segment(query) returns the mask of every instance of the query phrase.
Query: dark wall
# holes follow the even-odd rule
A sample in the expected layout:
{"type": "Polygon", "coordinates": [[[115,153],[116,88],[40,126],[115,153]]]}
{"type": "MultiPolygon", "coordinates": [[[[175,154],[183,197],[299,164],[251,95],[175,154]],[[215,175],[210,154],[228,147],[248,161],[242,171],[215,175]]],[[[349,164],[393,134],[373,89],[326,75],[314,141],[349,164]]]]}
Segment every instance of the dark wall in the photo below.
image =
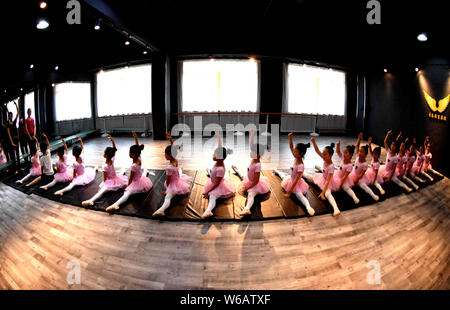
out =
{"type": "Polygon", "coordinates": [[[447,121],[437,120],[429,117],[430,110],[425,100],[422,89],[424,89],[438,101],[448,95],[450,91],[450,74],[448,70],[448,60],[431,60],[417,73],[411,68],[405,68],[388,73],[380,72],[367,74],[367,89],[365,131],[367,137],[372,136],[375,143],[382,144],[386,133],[389,129],[393,130],[395,135],[401,130],[405,136],[416,137],[418,144],[423,144],[424,139],[427,135],[431,136],[433,157],[432,162],[433,167],[449,176],[448,152],[447,139],[449,135],[448,121],[449,117],[448,108],[442,115],[447,116],[447,121]]]}

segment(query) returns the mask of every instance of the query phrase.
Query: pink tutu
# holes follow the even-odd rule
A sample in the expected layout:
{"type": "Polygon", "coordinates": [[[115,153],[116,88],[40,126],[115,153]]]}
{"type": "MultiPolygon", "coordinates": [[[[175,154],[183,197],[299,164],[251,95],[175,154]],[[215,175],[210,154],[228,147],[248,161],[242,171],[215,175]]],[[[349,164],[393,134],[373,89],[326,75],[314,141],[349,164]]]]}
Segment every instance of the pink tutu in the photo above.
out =
{"type": "MultiPolygon", "coordinates": [[[[325,166],[325,162],[324,161],[323,172],[324,173],[315,173],[313,176],[313,181],[319,188],[323,190],[324,188],[329,174],[334,174],[334,165],[332,164],[327,165],[329,166],[325,166]]],[[[328,186],[328,189],[332,192],[336,191],[340,188],[339,187],[340,184],[337,184],[335,178],[331,176],[330,182],[328,186]]]]}
{"type": "Polygon", "coordinates": [[[173,195],[184,195],[189,193],[192,180],[192,178],[182,173],[180,175],[180,172],[178,168],[171,165],[169,165],[166,169],[166,174],[171,177],[171,181],[168,187],[167,186],[167,180],[164,185],[165,185],[167,193],[171,193],[173,195]]]}
{"type": "Polygon", "coordinates": [[[132,194],[142,193],[150,191],[153,185],[150,179],[144,176],[142,176],[142,171],[141,166],[134,163],[133,163],[131,167],[131,172],[135,173],[132,181],[131,184],[126,187],[125,191],[129,192],[132,194]]]}
{"type": "Polygon", "coordinates": [[[108,191],[117,191],[118,189],[126,187],[128,182],[127,178],[123,175],[117,176],[114,166],[114,158],[112,158],[111,166],[105,163],[102,168],[103,171],[106,175],[106,181],[104,181],[98,186],[101,188],[105,187],[108,191]]]}
{"type": "Polygon", "coordinates": [[[391,152],[389,148],[387,151],[386,165],[381,165],[381,166],[379,170],[379,174],[384,180],[384,178],[388,178],[391,175],[395,168],[395,166],[398,162],[398,157],[395,155],[391,155],[391,152]]]}
{"type": "MultiPolygon", "coordinates": [[[[295,162],[293,166],[291,169],[291,175],[289,176],[284,177],[281,183],[282,188],[287,192],[291,189],[292,185],[295,180],[297,173],[303,173],[304,171],[304,166],[303,164],[295,165],[295,162]]],[[[299,192],[305,195],[309,187],[309,185],[301,178],[300,178],[292,192],[295,193],[299,193],[299,192]]]]}
{"type": "Polygon", "coordinates": [[[208,194],[214,196],[218,198],[228,198],[234,195],[236,190],[234,184],[229,180],[224,177],[225,173],[225,167],[218,167],[214,166],[211,171],[211,178],[207,182],[205,186],[205,192],[208,192],[214,185],[216,179],[222,177],[218,187],[217,187],[208,194]]]}
{"type": "Polygon", "coordinates": [[[431,162],[432,157],[432,153],[429,152],[424,155],[424,162],[421,169],[421,172],[425,172],[426,171],[432,169],[431,162]]]}
{"type": "Polygon", "coordinates": [[[395,173],[395,176],[399,178],[402,178],[405,174],[407,166],[407,157],[405,156],[402,157],[398,156],[400,157],[398,161],[395,173]]]}
{"type": "Polygon", "coordinates": [[[359,186],[364,184],[368,185],[370,182],[365,173],[366,172],[368,168],[368,163],[366,162],[362,162],[364,163],[359,162],[359,155],[356,159],[354,168],[350,175],[348,176],[351,178],[353,183],[358,185],[359,186]],[[362,173],[360,172],[364,171],[364,175],[360,178],[358,182],[357,183],[358,176],[362,173]]]}
{"type": "Polygon", "coordinates": [[[62,163],[59,159],[56,163],[56,167],[58,172],[54,175],[54,180],[58,182],[64,183],[65,182],[69,182],[73,180],[73,169],[68,167],[66,163],[67,157],[65,154],[63,157],[64,161],[62,163]]]}
{"type": "Polygon", "coordinates": [[[6,163],[7,162],[5,156],[4,158],[3,154],[0,154],[0,165],[6,163]]]}
{"type": "MultiPolygon", "coordinates": [[[[243,191],[244,187],[248,188],[248,186],[250,186],[253,182],[254,175],[259,172],[261,172],[261,163],[256,163],[249,166],[247,175],[241,183],[240,190],[241,191],[243,191]]],[[[253,187],[247,190],[249,191],[247,192],[253,192],[259,194],[263,194],[267,193],[270,189],[270,184],[268,179],[264,176],[260,175],[259,182],[253,187]]]]}
{"type": "Polygon", "coordinates": [[[40,176],[42,173],[40,164],[39,159],[34,156],[33,156],[31,160],[32,164],[32,166],[30,170],[30,174],[33,176],[40,176]]]}
{"type": "Polygon", "coordinates": [[[80,185],[78,186],[86,185],[90,183],[95,179],[95,174],[96,176],[95,170],[92,168],[85,168],[83,174],[78,175],[71,181],[76,185],[80,185]]]}
{"type": "MultiPolygon", "coordinates": [[[[334,181],[338,186],[340,185],[344,176],[347,171],[351,174],[353,167],[352,163],[344,164],[344,158],[342,155],[341,158],[340,166],[337,171],[336,170],[333,176],[334,180],[334,181]]],[[[350,177],[350,174],[349,174],[346,179],[342,187],[346,186],[351,187],[354,185],[353,181],[350,177]]]]}
{"type": "Polygon", "coordinates": [[[371,166],[366,172],[365,175],[369,180],[369,184],[373,181],[375,174],[375,170],[378,170],[376,182],[380,183],[378,184],[383,184],[384,182],[383,178],[380,175],[379,171],[380,167],[380,163],[378,162],[374,163],[373,160],[371,166]]]}

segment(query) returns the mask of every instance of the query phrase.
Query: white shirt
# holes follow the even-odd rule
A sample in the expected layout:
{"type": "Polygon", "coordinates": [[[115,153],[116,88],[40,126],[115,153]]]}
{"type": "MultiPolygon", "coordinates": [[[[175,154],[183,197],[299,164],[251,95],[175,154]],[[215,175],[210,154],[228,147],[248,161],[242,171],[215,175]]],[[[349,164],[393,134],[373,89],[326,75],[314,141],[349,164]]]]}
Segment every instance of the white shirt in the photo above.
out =
{"type": "Polygon", "coordinates": [[[42,171],[43,174],[48,175],[53,175],[54,171],[53,170],[52,164],[51,157],[49,153],[46,154],[48,155],[43,155],[40,159],[40,163],[42,171]]]}

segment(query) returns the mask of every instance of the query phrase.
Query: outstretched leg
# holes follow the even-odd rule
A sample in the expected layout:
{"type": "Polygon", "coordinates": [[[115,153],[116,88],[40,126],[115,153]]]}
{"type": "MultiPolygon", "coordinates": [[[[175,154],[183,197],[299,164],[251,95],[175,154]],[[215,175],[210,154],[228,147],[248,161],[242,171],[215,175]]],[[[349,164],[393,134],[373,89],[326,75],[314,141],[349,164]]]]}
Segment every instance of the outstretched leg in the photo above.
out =
{"type": "Polygon", "coordinates": [[[424,171],[422,172],[421,173],[432,182],[434,179],[428,174],[424,171]]]}
{"type": "Polygon", "coordinates": [[[340,214],[340,211],[332,194],[330,190],[327,190],[325,194],[325,196],[333,208],[334,212],[333,211],[333,216],[336,216],[340,214]]]}
{"type": "Polygon", "coordinates": [[[213,195],[210,195],[209,197],[209,201],[207,209],[205,211],[201,217],[203,219],[213,216],[212,210],[215,208],[216,204],[217,197],[213,195]]]}
{"type": "Polygon", "coordinates": [[[73,183],[70,183],[68,186],[60,190],[55,192],[54,194],[56,195],[60,195],[61,196],[66,192],[70,191],[77,185],[73,183]]]}
{"type": "Polygon", "coordinates": [[[360,201],[352,189],[347,185],[346,185],[341,188],[353,199],[355,204],[359,204],[360,201]]]}
{"type": "Polygon", "coordinates": [[[384,189],[382,187],[376,180],[374,183],[374,184],[378,190],[379,190],[381,195],[384,195],[385,193],[384,189]]]}
{"type": "Polygon", "coordinates": [[[55,186],[58,182],[55,180],[53,180],[53,181],[49,183],[46,185],[41,186],[40,188],[46,190],[51,187],[55,186]]]}
{"type": "Polygon", "coordinates": [[[121,198],[114,203],[110,206],[106,208],[106,211],[112,211],[117,210],[119,209],[121,204],[127,201],[131,194],[129,191],[125,191],[121,198]]]}
{"type": "Polygon", "coordinates": [[[410,188],[396,177],[397,176],[393,176],[392,179],[393,182],[402,188],[408,191],[409,192],[410,192],[413,190],[410,188]]]}
{"type": "Polygon", "coordinates": [[[87,200],[82,202],[82,205],[85,206],[90,206],[94,205],[94,202],[101,197],[104,193],[108,191],[109,190],[105,187],[103,187],[91,198],[87,200]]]}
{"type": "Polygon", "coordinates": [[[315,213],[314,209],[310,206],[310,204],[308,200],[303,194],[304,193],[299,192],[294,194],[296,195],[296,196],[300,201],[306,208],[310,216],[313,216],[315,213]]]}
{"type": "Polygon", "coordinates": [[[247,202],[245,207],[240,214],[241,215],[247,215],[251,214],[251,209],[254,203],[254,200],[257,194],[258,193],[253,192],[249,192],[247,198],[247,202]]]}
{"type": "Polygon", "coordinates": [[[41,176],[38,177],[33,180],[33,181],[26,185],[28,187],[34,186],[36,184],[41,180],[41,176]]]}
{"type": "Polygon", "coordinates": [[[420,189],[419,188],[418,185],[417,185],[410,179],[406,176],[404,176],[403,175],[402,180],[408,183],[416,190],[420,189]]]}
{"type": "Polygon", "coordinates": [[[429,168],[428,170],[437,175],[441,177],[443,177],[443,175],[439,172],[433,169],[429,168]]]}
{"type": "Polygon", "coordinates": [[[153,216],[164,216],[165,212],[166,209],[170,207],[171,201],[174,196],[172,193],[168,192],[167,192],[165,197],[163,205],[156,211],[153,214],[153,216]]]}
{"type": "Polygon", "coordinates": [[[376,201],[380,200],[379,199],[379,196],[378,196],[371,190],[367,184],[361,184],[360,187],[361,188],[368,194],[376,201]]]}
{"type": "Polygon", "coordinates": [[[32,177],[31,173],[28,174],[23,178],[21,180],[17,180],[16,183],[20,183],[21,184],[27,180],[32,177]]]}
{"type": "Polygon", "coordinates": [[[410,177],[411,177],[415,180],[421,183],[425,183],[425,180],[422,179],[416,175],[412,173],[411,172],[410,177]]]}

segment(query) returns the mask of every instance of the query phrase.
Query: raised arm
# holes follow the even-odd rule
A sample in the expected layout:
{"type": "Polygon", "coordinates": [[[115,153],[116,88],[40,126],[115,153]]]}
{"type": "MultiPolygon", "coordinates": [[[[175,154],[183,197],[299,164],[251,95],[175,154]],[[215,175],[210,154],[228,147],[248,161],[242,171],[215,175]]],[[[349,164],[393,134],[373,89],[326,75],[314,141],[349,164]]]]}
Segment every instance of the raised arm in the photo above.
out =
{"type": "Polygon", "coordinates": [[[359,152],[360,147],[360,143],[363,136],[363,132],[360,132],[358,136],[357,142],[356,145],[356,152],[359,152]]]}
{"type": "Polygon", "coordinates": [[[108,139],[111,141],[112,145],[113,148],[117,149],[115,142],[111,136],[108,136],[108,139]]]}
{"type": "Polygon", "coordinates": [[[384,141],[384,146],[387,151],[389,149],[388,145],[388,141],[391,134],[392,134],[392,130],[389,130],[386,135],[384,141]]]}
{"type": "Polygon", "coordinates": [[[396,141],[399,142],[402,137],[402,132],[400,131],[396,138],[396,141]]]}
{"type": "Polygon", "coordinates": [[[340,150],[340,139],[337,143],[336,147],[337,145],[337,147],[336,151],[338,156],[341,157],[342,155],[341,151],[340,150]]]}
{"type": "Polygon", "coordinates": [[[431,137],[427,136],[424,141],[424,150],[426,150],[426,146],[429,141],[430,143],[430,138],[431,137]]]}
{"type": "Polygon", "coordinates": [[[17,110],[16,116],[14,120],[14,122],[15,124],[19,115],[19,111],[20,113],[18,105],[14,100],[14,103],[16,107],[16,112],[17,110]]]}
{"type": "Polygon", "coordinates": [[[221,137],[219,131],[215,131],[215,135],[217,136],[218,142],[218,147],[221,148],[223,146],[221,137]]]}
{"type": "Polygon", "coordinates": [[[66,143],[64,139],[61,139],[64,146],[66,156],[68,153],[68,148],[66,143]]]}
{"type": "Polygon", "coordinates": [[[372,137],[369,137],[368,140],[368,147],[369,153],[372,157],[373,156],[371,144],[372,141],[372,137]]]}
{"type": "Polygon", "coordinates": [[[50,143],[46,134],[44,133],[42,133],[42,135],[46,141],[47,145],[47,148],[50,153],[50,143]]]}
{"type": "Polygon", "coordinates": [[[318,147],[316,143],[316,141],[314,137],[311,137],[311,141],[313,144],[315,150],[318,155],[323,159],[324,159],[324,157],[322,153],[318,147]]]}
{"type": "Polygon", "coordinates": [[[135,144],[138,145],[139,145],[138,138],[135,131],[132,131],[132,134],[135,140],[135,144]]]}
{"type": "Polygon", "coordinates": [[[172,136],[171,135],[167,130],[166,132],[166,136],[169,140],[170,141],[170,145],[173,145],[174,141],[172,136]]]}
{"type": "Polygon", "coordinates": [[[289,146],[292,154],[294,154],[294,148],[292,135],[294,134],[291,132],[288,134],[289,142],[289,146]]]}
{"type": "Polygon", "coordinates": [[[249,140],[250,148],[254,143],[254,138],[255,132],[255,128],[252,127],[250,130],[250,136],[249,140]]]}
{"type": "Polygon", "coordinates": [[[77,138],[80,143],[81,151],[84,152],[84,147],[82,139],[79,135],[77,138]]]}

